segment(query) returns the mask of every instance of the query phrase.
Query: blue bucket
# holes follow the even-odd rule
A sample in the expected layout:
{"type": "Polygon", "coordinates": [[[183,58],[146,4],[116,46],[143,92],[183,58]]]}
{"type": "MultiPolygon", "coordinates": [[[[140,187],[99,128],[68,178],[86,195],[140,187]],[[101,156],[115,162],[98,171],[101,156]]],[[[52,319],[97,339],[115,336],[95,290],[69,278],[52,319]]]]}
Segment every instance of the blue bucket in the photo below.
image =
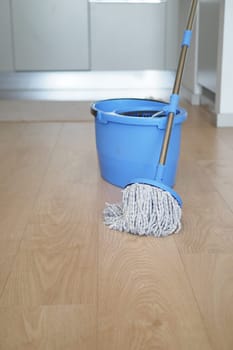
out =
{"type": "MultiPolygon", "coordinates": [[[[119,187],[124,187],[135,178],[144,178],[153,180],[156,176],[156,172],[165,131],[167,119],[167,113],[154,118],[150,117],[157,112],[163,110],[168,104],[158,101],[143,99],[121,99],[123,98],[98,101],[91,106],[91,112],[95,117],[95,122],[96,144],[101,176],[108,182],[119,187]]],[[[187,113],[184,109],[178,108],[174,119],[172,132],[169,146],[164,174],[163,183],[170,187],[174,186],[176,179],[176,174],[180,151],[181,129],[181,125],[187,117],[187,113]]]]}

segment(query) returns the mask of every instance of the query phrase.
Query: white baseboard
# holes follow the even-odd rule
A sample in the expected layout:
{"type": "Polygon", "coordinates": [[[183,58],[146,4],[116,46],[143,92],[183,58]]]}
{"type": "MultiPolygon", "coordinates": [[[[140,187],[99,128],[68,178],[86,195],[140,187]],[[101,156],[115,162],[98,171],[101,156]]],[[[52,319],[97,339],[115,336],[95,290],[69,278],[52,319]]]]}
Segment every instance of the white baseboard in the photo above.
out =
{"type": "Polygon", "coordinates": [[[231,114],[218,113],[220,114],[217,114],[216,119],[216,126],[219,127],[233,127],[233,116],[232,112],[231,114]]]}
{"type": "Polygon", "coordinates": [[[199,94],[195,94],[191,91],[185,87],[182,87],[181,96],[181,97],[187,100],[193,105],[200,105],[201,101],[200,102],[201,95],[199,94]]]}
{"type": "Polygon", "coordinates": [[[143,71],[98,71],[76,72],[34,72],[0,73],[0,121],[89,121],[94,119],[90,112],[90,107],[91,101],[112,98],[150,98],[168,101],[171,93],[174,79],[174,71],[162,71],[147,70],[143,71]]]}
{"type": "Polygon", "coordinates": [[[170,96],[174,79],[174,72],[162,70],[140,70],[138,71],[97,71],[75,72],[32,72],[0,73],[0,99],[42,101],[89,101],[112,98],[120,98],[129,97],[144,98],[150,96],[159,99],[166,99],[170,96]]]}

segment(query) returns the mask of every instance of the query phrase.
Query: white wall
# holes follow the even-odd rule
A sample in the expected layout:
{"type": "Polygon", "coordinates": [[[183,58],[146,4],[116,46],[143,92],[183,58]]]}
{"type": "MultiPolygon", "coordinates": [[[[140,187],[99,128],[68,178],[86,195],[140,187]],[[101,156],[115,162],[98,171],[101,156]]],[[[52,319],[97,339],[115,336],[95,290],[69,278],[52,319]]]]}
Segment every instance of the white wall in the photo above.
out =
{"type": "MultiPolygon", "coordinates": [[[[218,42],[217,49],[216,85],[212,92],[215,92],[215,102],[216,124],[219,127],[233,126],[233,106],[232,102],[233,92],[233,46],[232,42],[233,24],[232,18],[233,14],[233,0],[199,0],[203,3],[209,2],[210,4],[219,3],[220,8],[219,21],[219,26],[216,22],[215,32],[213,34],[218,42]]],[[[183,82],[184,89],[183,96],[187,97],[193,104],[197,104],[201,101],[198,97],[201,92],[202,87],[199,83],[208,88],[207,84],[203,83],[200,79],[198,81],[198,73],[199,65],[198,61],[199,39],[200,32],[199,34],[199,13],[198,13],[191,47],[189,53],[188,59],[186,64],[183,82]]],[[[180,26],[183,27],[185,19],[191,0],[180,0],[180,26]]],[[[216,66],[216,59],[210,60],[210,65],[214,62],[216,66]]],[[[209,44],[206,38],[206,50],[209,48],[209,44]]],[[[215,18],[209,18],[209,21],[215,21],[215,18]]],[[[206,58],[208,58],[209,52],[206,51],[206,58]]],[[[208,22],[205,23],[208,27],[208,22]]],[[[210,46],[213,47],[213,42],[210,46]]],[[[205,54],[203,51],[203,57],[205,54]]]]}
{"type": "Polygon", "coordinates": [[[176,67],[176,65],[178,57],[178,47],[179,33],[178,29],[179,25],[179,8],[180,10],[179,4],[180,0],[168,0],[167,5],[166,24],[165,28],[166,32],[166,59],[165,66],[167,70],[174,70],[176,67]]]}
{"type": "Polygon", "coordinates": [[[220,22],[219,41],[218,64],[217,84],[216,99],[216,106],[215,106],[217,117],[217,126],[233,126],[233,105],[232,103],[233,95],[233,40],[232,39],[233,27],[232,15],[233,17],[233,0],[224,0],[226,1],[221,3],[220,22]]]}
{"type": "Polygon", "coordinates": [[[199,26],[198,65],[198,83],[203,87],[207,89],[213,93],[216,93],[216,86],[217,66],[218,46],[219,26],[220,8],[220,4],[223,0],[201,0],[199,8],[199,26]]]}

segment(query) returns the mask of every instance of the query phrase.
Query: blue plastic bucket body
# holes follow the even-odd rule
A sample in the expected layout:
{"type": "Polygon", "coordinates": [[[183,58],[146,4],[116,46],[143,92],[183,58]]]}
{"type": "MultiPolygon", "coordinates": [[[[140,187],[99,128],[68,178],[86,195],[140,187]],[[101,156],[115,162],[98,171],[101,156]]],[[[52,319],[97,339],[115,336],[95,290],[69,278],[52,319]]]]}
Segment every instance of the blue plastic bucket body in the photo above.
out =
{"type": "MultiPolygon", "coordinates": [[[[156,173],[167,121],[167,116],[151,118],[152,117],[135,117],[130,115],[133,111],[141,112],[142,116],[147,111],[161,111],[167,104],[159,101],[140,99],[113,99],[111,100],[105,100],[94,103],[91,108],[91,112],[95,115],[95,122],[96,144],[101,176],[108,182],[112,184],[123,188],[135,178],[145,178],[153,180],[156,178],[156,173]]],[[[175,183],[179,156],[180,152],[181,126],[187,115],[186,110],[178,108],[174,121],[167,157],[164,174],[163,183],[168,186],[173,187],[175,183]]]]}

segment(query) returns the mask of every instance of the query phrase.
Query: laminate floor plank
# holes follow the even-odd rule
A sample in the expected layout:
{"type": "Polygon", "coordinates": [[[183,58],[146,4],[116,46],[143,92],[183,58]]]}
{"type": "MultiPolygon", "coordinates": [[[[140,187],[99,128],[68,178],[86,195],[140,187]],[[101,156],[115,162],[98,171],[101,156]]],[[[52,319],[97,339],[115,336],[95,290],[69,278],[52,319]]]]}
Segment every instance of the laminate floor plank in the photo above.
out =
{"type": "Polygon", "coordinates": [[[233,251],[233,238],[232,234],[233,230],[233,214],[225,200],[217,190],[212,178],[206,174],[205,168],[196,162],[196,165],[190,164],[179,174],[179,179],[177,183],[177,189],[184,201],[183,209],[182,224],[183,226],[181,234],[175,235],[175,240],[181,252],[188,253],[200,253],[204,252],[217,253],[229,253],[233,251]]]}
{"type": "Polygon", "coordinates": [[[233,348],[233,336],[232,332],[233,310],[232,300],[233,298],[233,254],[216,254],[202,253],[200,254],[184,254],[182,258],[184,262],[188,276],[199,305],[211,345],[212,349],[217,350],[229,350],[233,348]]]}
{"type": "Polygon", "coordinates": [[[110,231],[102,228],[99,242],[100,246],[99,271],[99,349],[173,349],[211,349],[199,311],[198,307],[189,284],[173,238],[157,240],[153,238],[139,238],[110,231]]]}
{"type": "Polygon", "coordinates": [[[96,337],[95,322],[96,314],[91,305],[57,305],[55,306],[19,307],[1,308],[0,317],[0,349],[15,350],[49,350],[53,349],[60,350],[74,350],[81,349],[85,350],[96,349],[96,337]]]}
{"type": "Polygon", "coordinates": [[[233,172],[231,162],[233,154],[233,128],[215,129],[202,124],[201,114],[199,117],[200,125],[196,124],[185,129],[183,135],[183,146],[176,188],[184,200],[183,217],[183,228],[181,234],[174,237],[178,249],[188,278],[199,307],[200,313],[206,329],[211,348],[215,350],[221,349],[229,350],[233,348],[232,326],[233,320],[233,310],[232,306],[233,290],[232,256],[233,248],[233,183],[232,178],[233,172]]]}
{"type": "Polygon", "coordinates": [[[0,254],[1,258],[0,265],[0,296],[2,294],[13,268],[27,224],[41,184],[48,165],[50,156],[52,152],[62,125],[58,125],[48,124],[49,125],[38,124],[2,123],[0,129],[0,225],[0,254]]]}
{"type": "MultiPolygon", "coordinates": [[[[209,178],[212,182],[214,186],[219,193],[227,204],[232,212],[233,212],[233,198],[232,194],[233,178],[233,168],[230,160],[212,160],[210,161],[200,161],[200,163],[204,171],[206,177],[209,178]]],[[[228,158],[232,160],[232,157],[228,158]]],[[[233,138],[233,134],[232,132],[232,136],[233,138]]]]}
{"type": "Polygon", "coordinates": [[[0,295],[2,294],[3,290],[4,289],[8,278],[12,269],[13,264],[19,248],[20,242],[19,240],[1,240],[1,245],[0,243],[1,248],[0,261],[0,295]]]}
{"type": "MultiPolygon", "coordinates": [[[[64,126],[56,143],[56,148],[50,158],[46,173],[40,186],[40,190],[31,212],[11,274],[0,299],[0,305],[5,306],[16,305],[31,306],[60,304],[64,305],[77,304],[96,304],[96,295],[97,265],[96,224],[99,219],[96,212],[97,197],[93,189],[80,183],[81,176],[78,168],[82,165],[80,159],[86,156],[83,152],[85,147],[84,140],[88,146],[88,139],[83,137],[86,126],[85,125],[74,125],[64,126]],[[63,178],[63,187],[69,190],[64,192],[53,191],[63,178]],[[73,193],[69,192],[70,186],[70,174],[75,178],[73,193]],[[56,186],[50,190],[50,184],[56,186]]],[[[85,180],[87,173],[82,173],[85,180]]],[[[93,163],[89,163],[90,170],[93,163]]]]}
{"type": "Polygon", "coordinates": [[[4,150],[2,157],[4,156],[1,172],[5,176],[0,176],[0,192],[8,194],[13,194],[19,197],[25,198],[26,196],[30,197],[35,196],[40,185],[42,177],[47,167],[51,153],[53,150],[61,128],[61,124],[48,124],[47,126],[39,123],[40,124],[19,124],[19,135],[16,141],[12,140],[12,145],[4,150]]]}
{"type": "Polygon", "coordinates": [[[210,123],[211,113],[203,107],[191,106],[184,102],[188,112],[188,119],[183,126],[180,158],[175,188],[183,200],[183,227],[179,234],[163,239],[140,237],[109,230],[102,222],[102,212],[105,202],[117,202],[121,200],[121,190],[104,181],[100,176],[96,150],[94,122],[74,123],[1,123],[0,131],[0,349],[91,350],[135,350],[164,349],[231,350],[233,346],[232,329],[233,320],[232,299],[233,206],[232,175],[233,137],[231,129],[216,129],[210,123]]]}
{"type": "Polygon", "coordinates": [[[94,268],[79,264],[83,260],[79,249],[67,249],[57,252],[53,252],[42,249],[31,250],[23,247],[19,251],[12,267],[10,275],[0,298],[0,306],[26,306],[53,305],[88,304],[92,304],[96,302],[96,274],[94,268]]]}

